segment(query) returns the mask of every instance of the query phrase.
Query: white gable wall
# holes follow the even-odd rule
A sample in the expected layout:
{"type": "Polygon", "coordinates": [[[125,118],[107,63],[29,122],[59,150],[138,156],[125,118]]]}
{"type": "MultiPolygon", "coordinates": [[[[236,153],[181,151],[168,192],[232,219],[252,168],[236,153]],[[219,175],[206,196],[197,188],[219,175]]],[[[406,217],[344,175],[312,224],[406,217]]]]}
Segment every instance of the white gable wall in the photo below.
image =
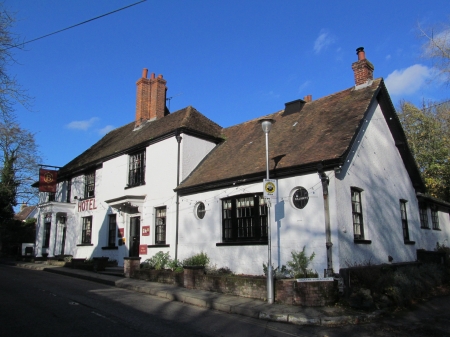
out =
{"type": "Polygon", "coordinates": [[[414,261],[416,257],[416,250],[422,235],[420,228],[417,198],[410,179],[381,110],[380,106],[375,101],[370,108],[366,119],[349,157],[338,176],[336,193],[337,209],[337,226],[339,233],[339,241],[341,261],[341,268],[355,264],[380,263],[388,263],[388,256],[393,256],[393,262],[414,261]],[[355,243],[353,237],[353,229],[350,187],[356,187],[361,189],[365,240],[371,240],[370,244],[355,243]],[[410,241],[416,241],[416,245],[404,243],[400,210],[400,199],[407,200],[407,210],[410,241]]]}

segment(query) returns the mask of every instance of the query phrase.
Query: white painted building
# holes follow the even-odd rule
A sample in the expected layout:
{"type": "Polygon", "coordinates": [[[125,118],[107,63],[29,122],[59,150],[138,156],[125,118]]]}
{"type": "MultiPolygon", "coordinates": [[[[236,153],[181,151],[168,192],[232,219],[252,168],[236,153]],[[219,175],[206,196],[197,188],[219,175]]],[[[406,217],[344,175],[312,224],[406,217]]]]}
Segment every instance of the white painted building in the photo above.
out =
{"type": "Polygon", "coordinates": [[[108,256],[122,265],[124,257],[140,257],[143,261],[161,250],[180,260],[203,251],[217,267],[228,267],[236,273],[263,274],[262,264],[267,263],[268,245],[267,207],[262,194],[262,180],[266,177],[265,154],[265,140],[260,121],[269,118],[274,122],[269,135],[270,178],[277,181],[277,195],[270,208],[270,230],[273,266],[285,265],[291,259],[291,251],[301,251],[304,246],[308,254],[315,253],[312,268],[323,276],[355,264],[415,261],[417,249],[434,250],[436,243],[447,244],[450,234],[449,203],[426,196],[425,187],[410,152],[398,119],[382,79],[373,80],[373,66],[367,61],[363,50],[358,48],[358,61],[353,64],[356,85],[346,90],[313,101],[310,96],[286,104],[285,109],[270,115],[227,128],[222,128],[191,107],[170,114],[165,107],[166,81],[160,76],[147,78],[147,70],[137,84],[136,120],[109,133],[89,149],[59,170],[57,194],[41,193],[36,240],[37,254],[52,256],[68,254],[81,258],[108,256]]]}

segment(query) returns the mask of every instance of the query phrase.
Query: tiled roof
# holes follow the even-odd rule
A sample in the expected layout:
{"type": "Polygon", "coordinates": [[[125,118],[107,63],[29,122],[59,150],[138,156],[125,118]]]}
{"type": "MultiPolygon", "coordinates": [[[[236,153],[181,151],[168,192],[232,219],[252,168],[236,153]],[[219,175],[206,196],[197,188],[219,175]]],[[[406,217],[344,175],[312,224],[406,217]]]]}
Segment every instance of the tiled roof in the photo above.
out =
{"type": "Polygon", "coordinates": [[[332,166],[341,161],[350,147],[358,129],[369,106],[381,88],[385,89],[382,79],[373,80],[371,85],[357,90],[353,87],[343,91],[304,104],[300,112],[289,114],[283,114],[285,110],[224,129],[223,134],[225,141],[214,149],[192,173],[189,177],[182,182],[178,188],[183,193],[189,193],[196,190],[218,187],[223,181],[224,184],[248,182],[254,177],[260,179],[265,176],[266,165],[265,158],[265,137],[259,120],[269,117],[275,121],[269,135],[269,162],[271,177],[285,175],[300,171],[317,170],[317,163],[328,163],[332,166]]]}
{"type": "Polygon", "coordinates": [[[24,206],[19,212],[15,214],[13,218],[16,220],[23,221],[25,221],[28,217],[36,208],[36,206],[24,206]]]}
{"type": "Polygon", "coordinates": [[[120,155],[126,152],[162,138],[179,130],[183,132],[196,134],[201,137],[219,140],[222,128],[218,125],[210,120],[200,113],[193,107],[190,106],[181,110],[177,111],[162,118],[144,123],[141,127],[135,130],[135,121],[111,131],[90,148],[77,157],[60,169],[58,177],[62,178],[101,163],[107,159],[120,155]]]}

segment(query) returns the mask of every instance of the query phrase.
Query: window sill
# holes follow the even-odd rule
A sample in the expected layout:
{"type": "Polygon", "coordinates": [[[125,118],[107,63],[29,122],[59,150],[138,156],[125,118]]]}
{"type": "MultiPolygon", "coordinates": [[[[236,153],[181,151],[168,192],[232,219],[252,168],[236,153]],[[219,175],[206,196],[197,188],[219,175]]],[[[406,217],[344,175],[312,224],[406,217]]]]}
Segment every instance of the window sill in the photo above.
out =
{"type": "Polygon", "coordinates": [[[137,187],[143,186],[147,185],[145,183],[138,185],[128,186],[124,187],[124,191],[125,190],[137,187]]]}
{"type": "Polygon", "coordinates": [[[440,231],[442,230],[439,228],[433,228],[433,230],[440,231]]]}
{"type": "Polygon", "coordinates": [[[107,246],[105,247],[101,247],[102,250],[118,250],[118,246],[107,246]]]}
{"type": "Polygon", "coordinates": [[[420,227],[421,229],[430,230],[430,228],[428,227],[420,227]]]}
{"type": "Polygon", "coordinates": [[[170,247],[170,244],[156,244],[154,245],[149,245],[146,247],[151,248],[157,248],[170,247]]]}
{"type": "Polygon", "coordinates": [[[415,241],[412,241],[406,240],[405,239],[404,244],[409,245],[414,245],[415,243],[415,241]]]}
{"type": "Polygon", "coordinates": [[[242,242],[226,242],[216,243],[216,245],[217,247],[222,246],[246,246],[263,245],[268,245],[268,242],[266,241],[250,241],[244,242],[244,241],[242,242]]]}
{"type": "Polygon", "coordinates": [[[372,242],[371,240],[359,239],[354,239],[354,243],[357,244],[371,244],[372,242]]]}
{"type": "Polygon", "coordinates": [[[93,244],[91,243],[84,243],[80,244],[75,245],[77,246],[93,246],[93,244]]]}

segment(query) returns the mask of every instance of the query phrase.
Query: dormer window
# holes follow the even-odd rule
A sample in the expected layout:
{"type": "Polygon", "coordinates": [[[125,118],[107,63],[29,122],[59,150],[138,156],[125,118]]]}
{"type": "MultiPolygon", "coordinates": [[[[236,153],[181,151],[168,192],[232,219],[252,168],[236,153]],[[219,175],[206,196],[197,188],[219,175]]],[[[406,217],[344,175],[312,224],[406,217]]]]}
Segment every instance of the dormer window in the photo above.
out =
{"type": "Polygon", "coordinates": [[[128,187],[132,187],[136,186],[145,185],[145,163],[146,161],[145,150],[129,155],[129,166],[128,183],[128,187]]]}

